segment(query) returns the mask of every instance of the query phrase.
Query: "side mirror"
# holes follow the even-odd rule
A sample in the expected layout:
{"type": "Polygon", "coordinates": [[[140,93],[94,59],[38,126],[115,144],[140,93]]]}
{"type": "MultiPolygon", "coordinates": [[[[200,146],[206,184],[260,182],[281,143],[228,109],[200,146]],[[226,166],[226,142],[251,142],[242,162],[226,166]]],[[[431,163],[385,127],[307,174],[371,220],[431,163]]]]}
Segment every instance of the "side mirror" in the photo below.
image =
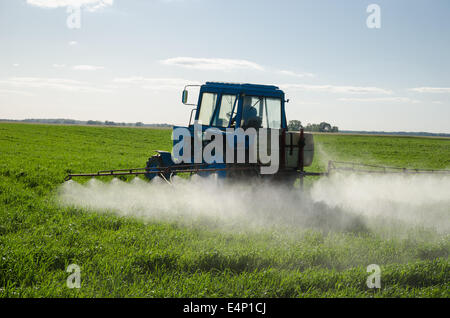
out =
{"type": "Polygon", "coordinates": [[[188,98],[188,92],[185,88],[182,93],[182,102],[183,104],[187,104],[188,98]]]}

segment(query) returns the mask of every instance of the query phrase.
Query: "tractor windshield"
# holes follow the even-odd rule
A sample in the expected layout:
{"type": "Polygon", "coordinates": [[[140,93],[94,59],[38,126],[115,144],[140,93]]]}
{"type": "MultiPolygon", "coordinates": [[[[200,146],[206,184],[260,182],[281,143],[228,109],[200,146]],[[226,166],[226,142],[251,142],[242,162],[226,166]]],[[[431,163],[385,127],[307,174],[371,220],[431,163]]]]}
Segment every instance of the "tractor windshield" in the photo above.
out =
{"type": "Polygon", "coordinates": [[[212,124],[213,126],[222,127],[228,127],[232,113],[234,105],[235,105],[236,97],[237,96],[233,95],[223,94],[219,105],[219,109],[216,110],[214,118],[212,124]]]}
{"type": "Polygon", "coordinates": [[[260,128],[272,128],[277,129],[281,128],[281,99],[277,98],[262,97],[250,96],[245,96],[243,101],[243,105],[241,127],[245,128],[249,127],[260,128]]]}
{"type": "MultiPolygon", "coordinates": [[[[244,96],[243,101],[241,121],[241,127],[245,129],[250,127],[257,128],[264,128],[281,129],[281,98],[258,96],[244,96]]],[[[230,121],[234,114],[237,99],[237,95],[227,94],[220,94],[209,92],[203,92],[201,99],[198,116],[198,120],[202,125],[220,127],[234,126],[232,122],[230,126],[230,121]]]]}
{"type": "Polygon", "coordinates": [[[216,93],[204,92],[202,96],[200,107],[198,120],[204,125],[210,125],[218,127],[228,127],[236,101],[236,95],[227,94],[223,94],[219,97],[220,101],[218,104],[216,102],[218,97],[216,93]],[[218,108],[216,110],[216,103],[218,108]]]}

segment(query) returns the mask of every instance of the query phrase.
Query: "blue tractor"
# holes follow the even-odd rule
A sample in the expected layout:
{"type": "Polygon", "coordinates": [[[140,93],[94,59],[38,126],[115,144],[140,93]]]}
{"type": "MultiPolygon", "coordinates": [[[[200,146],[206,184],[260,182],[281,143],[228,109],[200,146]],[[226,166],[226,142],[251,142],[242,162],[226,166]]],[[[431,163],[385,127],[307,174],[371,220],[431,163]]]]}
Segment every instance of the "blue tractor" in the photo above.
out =
{"type": "Polygon", "coordinates": [[[221,178],[231,179],[254,178],[286,183],[293,183],[299,176],[302,183],[305,175],[322,175],[327,173],[304,172],[304,167],[311,165],[314,153],[313,135],[300,131],[288,131],[285,109],[285,93],[276,86],[267,85],[212,82],[207,82],[202,85],[186,85],[181,96],[183,104],[195,106],[191,112],[188,127],[173,126],[173,152],[159,151],[149,158],[145,168],[109,170],[98,171],[97,173],[88,173],[68,174],[66,180],[76,177],[120,176],[129,175],[143,175],[149,180],[159,177],[170,183],[171,177],[177,174],[196,174],[203,176],[216,175],[221,178]],[[198,102],[194,104],[188,104],[188,87],[200,86],[198,102]],[[208,160],[203,155],[213,142],[221,139],[224,141],[210,151],[212,158],[208,160]],[[175,149],[181,149],[176,157],[173,153],[175,149]],[[205,138],[214,131],[214,138],[205,138]],[[180,138],[176,138],[179,131],[184,132],[180,138]],[[266,161],[269,153],[270,162],[266,161]],[[264,173],[264,168],[271,171],[264,173]]]}
{"type": "MultiPolygon", "coordinates": [[[[245,178],[254,177],[279,181],[294,182],[296,178],[305,174],[303,168],[312,164],[314,151],[313,136],[302,131],[288,131],[285,109],[285,93],[277,87],[270,85],[207,82],[200,87],[197,104],[188,104],[188,88],[195,85],[187,85],[182,93],[182,102],[187,105],[195,106],[192,110],[188,127],[174,126],[174,132],[182,128],[189,132],[189,136],[182,138],[173,138],[174,146],[188,142],[192,150],[188,159],[180,163],[173,162],[174,154],[166,151],[159,151],[156,155],[149,158],[146,167],[146,177],[151,180],[158,175],[169,182],[171,175],[185,172],[198,174],[204,176],[215,174],[222,178],[245,178]],[[205,133],[213,129],[216,137],[223,137],[223,149],[214,149],[217,153],[214,160],[194,160],[194,136],[201,134],[201,154],[210,141],[204,138],[205,133]],[[257,133],[263,129],[267,138],[277,138],[275,145],[277,149],[265,150],[277,156],[277,170],[273,173],[261,174],[261,167],[268,164],[261,161],[259,156],[261,144],[257,133]],[[251,138],[252,134],[246,134],[239,145],[239,134],[244,134],[249,131],[256,133],[257,138],[251,138]],[[243,152],[245,159],[238,161],[238,149],[243,152]],[[253,149],[256,154],[251,161],[250,153],[253,149]],[[230,151],[234,154],[226,160],[227,155],[230,151]],[[196,124],[202,125],[196,132],[196,124]]],[[[264,142],[265,147],[271,148],[275,143],[264,142]]]]}

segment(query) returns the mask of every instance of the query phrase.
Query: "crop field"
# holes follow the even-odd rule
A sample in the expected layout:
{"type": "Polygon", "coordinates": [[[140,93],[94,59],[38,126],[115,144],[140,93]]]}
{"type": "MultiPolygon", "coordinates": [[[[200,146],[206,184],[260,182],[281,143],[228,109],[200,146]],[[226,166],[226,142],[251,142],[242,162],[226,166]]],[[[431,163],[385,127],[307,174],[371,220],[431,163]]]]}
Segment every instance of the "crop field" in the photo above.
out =
{"type": "MultiPolygon", "coordinates": [[[[107,178],[94,182],[84,179],[63,183],[68,172],[95,172],[99,170],[142,167],[155,150],[171,150],[171,130],[1,123],[0,131],[0,297],[450,297],[450,231],[450,192],[448,178],[424,179],[362,179],[345,177],[307,180],[305,192],[311,193],[311,206],[327,206],[304,217],[297,217],[296,212],[306,208],[298,198],[299,188],[287,190],[264,188],[263,195],[253,188],[253,199],[258,198],[264,203],[240,204],[246,199],[230,187],[215,187],[216,192],[198,196],[194,203],[187,199],[204,190],[208,183],[194,181],[191,189],[184,180],[176,191],[166,185],[125,178],[114,180],[107,178]],[[366,282],[369,274],[366,267],[375,263],[381,267],[381,288],[369,289],[366,282]],[[77,264],[81,271],[81,288],[67,288],[67,266],[77,264]],[[404,193],[409,187],[420,190],[430,200],[419,201],[404,193]],[[218,205],[229,207],[239,205],[238,213],[222,211],[218,205]],[[367,202],[383,201],[383,197],[393,204],[376,206],[367,202]],[[358,193],[362,184],[372,191],[358,193]],[[283,205],[275,197],[283,197],[283,205]],[[395,218],[397,212],[403,217],[395,218]]],[[[361,136],[321,134],[315,135],[316,155],[310,171],[325,171],[328,158],[413,168],[450,169],[450,139],[382,136],[361,136]]]]}

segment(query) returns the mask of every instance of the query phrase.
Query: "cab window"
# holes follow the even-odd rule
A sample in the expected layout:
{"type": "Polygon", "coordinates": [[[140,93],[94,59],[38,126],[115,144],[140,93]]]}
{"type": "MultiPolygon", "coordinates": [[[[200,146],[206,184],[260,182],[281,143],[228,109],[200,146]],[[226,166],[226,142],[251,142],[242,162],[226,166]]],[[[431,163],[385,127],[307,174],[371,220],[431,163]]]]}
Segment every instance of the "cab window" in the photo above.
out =
{"type": "Polygon", "coordinates": [[[243,101],[243,105],[241,127],[246,128],[250,127],[257,128],[272,128],[277,129],[281,128],[281,99],[277,98],[262,97],[250,96],[245,96],[243,101]]]}
{"type": "Polygon", "coordinates": [[[216,112],[212,125],[214,126],[221,127],[228,127],[236,99],[236,95],[223,94],[220,101],[219,108],[216,112]]]}
{"type": "Polygon", "coordinates": [[[214,113],[214,111],[216,104],[217,99],[217,95],[216,93],[212,93],[204,92],[202,95],[200,108],[199,112],[198,121],[203,125],[210,125],[211,120],[214,113]]]}

